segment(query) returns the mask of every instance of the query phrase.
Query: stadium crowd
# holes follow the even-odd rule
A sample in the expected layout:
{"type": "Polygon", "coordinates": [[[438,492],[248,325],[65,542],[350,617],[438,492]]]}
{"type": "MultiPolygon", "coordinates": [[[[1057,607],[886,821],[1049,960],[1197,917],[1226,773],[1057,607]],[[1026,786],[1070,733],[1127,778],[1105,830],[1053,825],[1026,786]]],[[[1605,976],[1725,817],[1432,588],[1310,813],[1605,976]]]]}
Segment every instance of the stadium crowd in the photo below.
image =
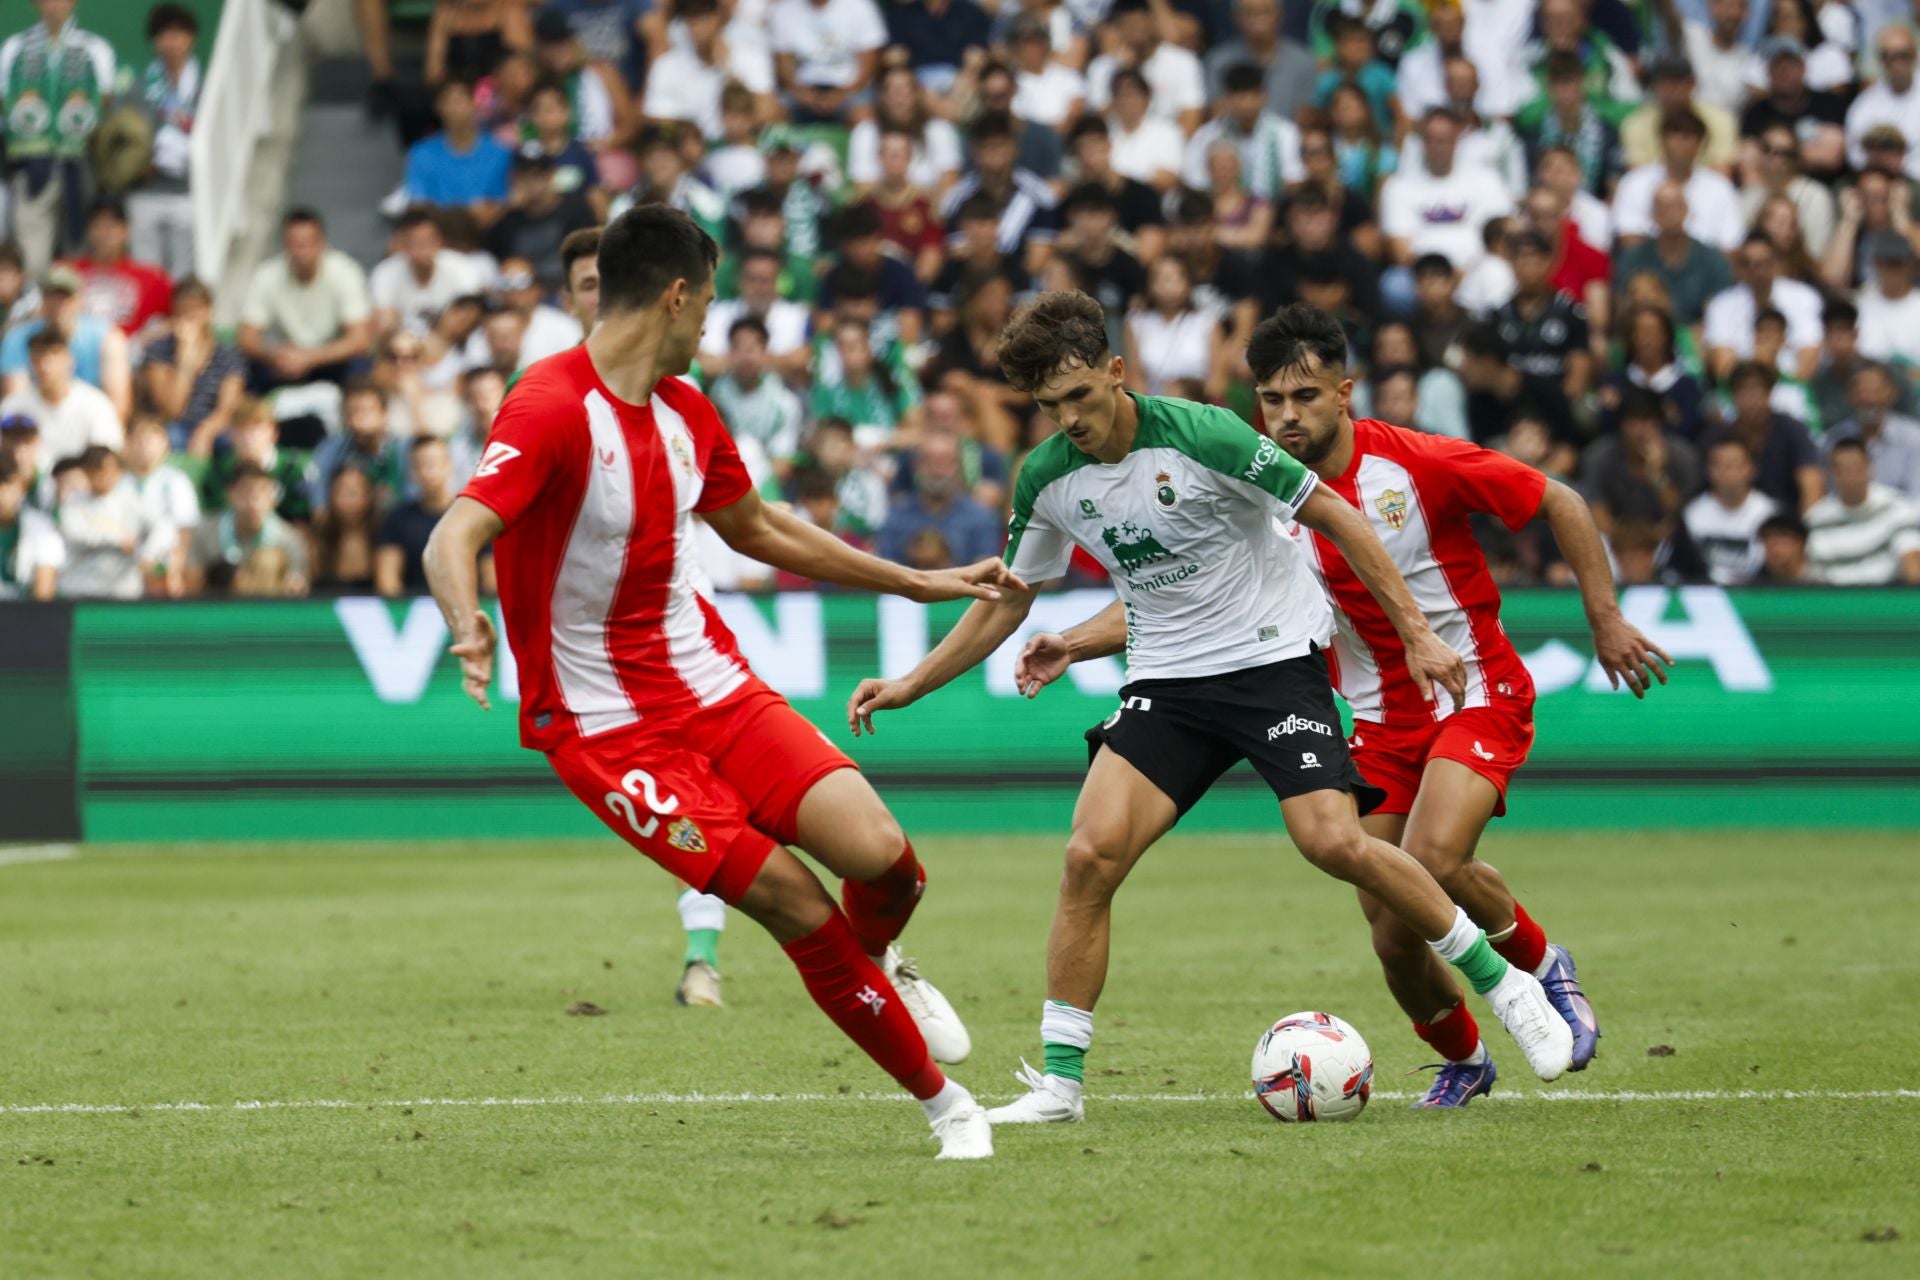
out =
{"type": "MultiPolygon", "coordinates": [[[[1920,0],[1231,0],[438,0],[417,61],[397,58],[383,0],[358,3],[373,82],[369,108],[407,150],[386,258],[361,263],[329,245],[323,211],[291,210],[226,332],[192,266],[189,142],[201,72],[195,15],[171,3],[151,9],[152,62],[136,74],[84,27],[88,1],[36,0],[43,19],[0,46],[9,196],[0,267],[0,598],[418,592],[426,534],[478,463],[490,423],[519,370],[579,341],[595,307],[591,229],[636,202],[665,201],[699,220],[725,249],[696,377],[721,410],[765,493],[882,556],[933,568],[998,552],[1011,475],[1050,425],[999,376],[994,344],[1014,305],[1036,289],[1082,288],[1104,303],[1133,388],[1255,410],[1242,344],[1259,317],[1295,299],[1338,313],[1353,343],[1356,413],[1484,443],[1577,484],[1593,506],[1624,582],[1920,583],[1920,0]]],[[[1503,582],[1565,585],[1570,575],[1540,525],[1483,531],[1503,582]]],[[[714,538],[704,560],[718,589],[803,587],[735,556],[714,538]]]]}

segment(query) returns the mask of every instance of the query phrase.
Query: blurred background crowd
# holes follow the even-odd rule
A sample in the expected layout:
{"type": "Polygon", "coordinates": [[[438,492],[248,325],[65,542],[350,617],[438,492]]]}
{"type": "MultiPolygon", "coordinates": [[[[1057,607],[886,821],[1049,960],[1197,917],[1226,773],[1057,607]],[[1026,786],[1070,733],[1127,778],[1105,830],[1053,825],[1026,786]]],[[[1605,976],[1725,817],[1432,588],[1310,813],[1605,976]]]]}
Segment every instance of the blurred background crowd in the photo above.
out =
{"type": "MultiPolygon", "coordinates": [[[[636,202],[671,203],[711,230],[725,252],[695,377],[720,408],[766,495],[877,554],[931,568],[996,554],[1019,458],[1052,429],[998,374],[994,343],[1013,306],[1037,289],[1082,288],[1103,302],[1132,387],[1256,412],[1241,347],[1261,315],[1297,299],[1337,312],[1351,335],[1356,413],[1495,447],[1573,483],[1589,498],[1624,582],[1920,583],[1920,91],[1915,85],[1920,0],[1179,0],[356,0],[380,145],[405,149],[404,181],[380,207],[392,231],[385,256],[362,261],[329,245],[327,208],[291,208],[226,327],[192,263],[190,140],[208,33],[188,8],[153,6],[146,66],[124,66],[87,27],[89,0],[35,0],[40,19],[0,47],[7,176],[0,290],[0,598],[415,593],[426,535],[477,463],[492,419],[520,370],[579,341],[597,306],[592,229],[636,202]]],[[[1501,580],[1515,585],[1571,581],[1543,527],[1482,532],[1501,580]]],[[[718,590],[806,587],[734,555],[712,538],[703,559],[718,590]]]]}

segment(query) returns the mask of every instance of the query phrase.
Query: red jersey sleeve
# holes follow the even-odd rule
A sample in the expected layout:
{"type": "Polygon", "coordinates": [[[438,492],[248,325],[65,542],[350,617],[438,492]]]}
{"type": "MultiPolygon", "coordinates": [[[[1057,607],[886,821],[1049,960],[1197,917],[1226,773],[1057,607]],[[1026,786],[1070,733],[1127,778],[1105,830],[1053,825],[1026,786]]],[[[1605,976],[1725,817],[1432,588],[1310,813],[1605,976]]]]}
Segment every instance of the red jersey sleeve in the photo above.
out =
{"type": "Polygon", "coordinates": [[[684,382],[671,380],[662,384],[659,393],[684,419],[692,436],[703,482],[701,494],[694,507],[694,511],[703,513],[728,506],[742,498],[754,485],[734,442],[711,401],[700,392],[684,382]]]}
{"type": "Polygon", "coordinates": [[[1498,517],[1511,530],[1518,530],[1532,520],[1539,511],[1548,479],[1542,472],[1497,452],[1466,441],[1381,425],[1379,429],[1391,433],[1403,462],[1415,474],[1427,501],[1459,516],[1480,513],[1498,517]]]}
{"type": "Polygon", "coordinates": [[[514,387],[497,414],[477,469],[460,493],[491,508],[510,529],[567,468],[570,455],[575,465],[584,464],[585,447],[567,448],[570,440],[579,446],[586,429],[584,411],[579,402],[542,393],[541,387],[523,385],[514,387]]]}

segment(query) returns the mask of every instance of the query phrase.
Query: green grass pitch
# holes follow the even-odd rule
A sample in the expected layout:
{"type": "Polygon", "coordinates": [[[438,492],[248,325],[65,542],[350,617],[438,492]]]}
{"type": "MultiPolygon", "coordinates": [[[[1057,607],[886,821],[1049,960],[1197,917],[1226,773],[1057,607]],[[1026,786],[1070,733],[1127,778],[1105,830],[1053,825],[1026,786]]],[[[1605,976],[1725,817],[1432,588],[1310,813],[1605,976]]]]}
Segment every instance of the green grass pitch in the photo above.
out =
{"type": "MultiPolygon", "coordinates": [[[[1425,1080],[1402,1075],[1426,1059],[1383,991],[1350,895],[1310,871],[1278,836],[1175,837],[1150,854],[1118,903],[1115,970],[1098,1014],[1086,1125],[998,1132],[998,1157],[976,1166],[937,1165],[919,1111],[862,1058],[818,1015],[774,945],[737,916],[723,946],[729,1010],[681,1010],[669,1002],[681,947],[668,883],[615,843],[94,847],[67,861],[0,860],[0,1275],[39,1276],[1223,1276],[1909,1276],[1920,1274],[1920,1025],[1920,837],[1905,833],[1494,835],[1485,849],[1552,933],[1572,945],[1607,1032],[1594,1069],[1543,1089],[1495,1026],[1489,1042],[1504,1072],[1495,1097],[1459,1114],[1419,1114],[1384,1096],[1352,1125],[1279,1126],[1244,1095],[1251,1046],[1272,1018],[1321,1007],[1353,1020],[1373,1046],[1379,1090],[1405,1095],[1425,1080]],[[784,1100],[698,1100],[691,1095],[793,1094],[784,1100]],[[584,1000],[606,1016],[568,1016],[584,1000]]],[[[976,1056],[954,1074],[984,1095],[1006,1098],[1019,1056],[1036,1057],[1044,937],[1058,871],[1057,839],[922,839],[933,880],[907,943],[971,1024],[976,1056]]]]}

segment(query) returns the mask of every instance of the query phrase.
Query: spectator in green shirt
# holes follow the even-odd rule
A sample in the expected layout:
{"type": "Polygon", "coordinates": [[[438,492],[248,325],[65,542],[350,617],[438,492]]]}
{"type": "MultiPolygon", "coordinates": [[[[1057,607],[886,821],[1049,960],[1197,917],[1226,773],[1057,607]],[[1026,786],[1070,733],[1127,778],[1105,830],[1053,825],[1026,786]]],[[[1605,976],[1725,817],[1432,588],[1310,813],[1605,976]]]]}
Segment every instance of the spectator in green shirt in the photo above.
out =
{"type": "Polygon", "coordinates": [[[837,361],[821,361],[811,394],[810,409],[814,418],[841,417],[852,423],[858,439],[865,429],[884,440],[903,426],[917,426],[921,394],[917,379],[906,368],[889,368],[874,357],[870,325],[863,321],[844,317],[835,323],[832,349],[837,361]]]}

